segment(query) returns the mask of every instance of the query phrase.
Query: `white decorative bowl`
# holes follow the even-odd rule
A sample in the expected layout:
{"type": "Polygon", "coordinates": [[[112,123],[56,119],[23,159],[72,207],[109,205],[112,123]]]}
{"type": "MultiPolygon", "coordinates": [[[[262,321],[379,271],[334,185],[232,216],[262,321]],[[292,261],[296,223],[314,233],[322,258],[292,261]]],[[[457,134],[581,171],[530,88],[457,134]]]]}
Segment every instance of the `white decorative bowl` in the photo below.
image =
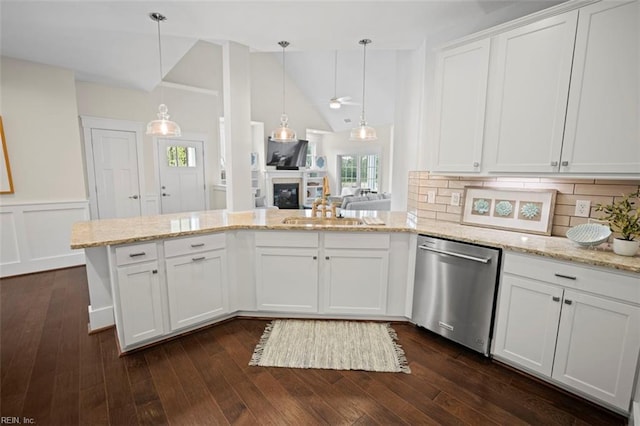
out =
{"type": "Polygon", "coordinates": [[[607,241],[611,234],[611,230],[607,226],[593,223],[584,224],[578,225],[569,229],[566,234],[567,238],[581,246],[589,247],[599,245],[607,241]]]}

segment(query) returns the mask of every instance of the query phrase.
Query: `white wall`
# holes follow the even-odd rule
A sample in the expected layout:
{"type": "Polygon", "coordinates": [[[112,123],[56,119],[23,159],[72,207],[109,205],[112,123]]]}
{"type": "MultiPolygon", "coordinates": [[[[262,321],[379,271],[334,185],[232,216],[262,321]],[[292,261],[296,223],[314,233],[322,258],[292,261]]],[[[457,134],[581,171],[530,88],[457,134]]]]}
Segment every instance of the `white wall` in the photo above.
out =
{"type": "Polygon", "coordinates": [[[70,250],[69,245],[72,223],[88,219],[88,213],[78,121],[74,75],[71,71],[24,61],[1,57],[0,97],[2,104],[1,110],[8,153],[12,171],[15,194],[0,194],[0,276],[7,276],[76,265],[84,263],[84,254],[82,250],[70,250]]]}
{"type": "Polygon", "coordinates": [[[381,171],[380,188],[380,192],[390,192],[391,166],[391,142],[393,126],[376,126],[378,140],[370,142],[349,141],[350,131],[346,132],[332,133],[324,135],[321,142],[317,142],[317,155],[323,155],[327,157],[327,170],[332,193],[339,195],[338,188],[338,179],[339,175],[337,159],[338,155],[361,154],[379,154],[381,171]]]}
{"type": "Polygon", "coordinates": [[[422,134],[423,100],[425,57],[425,51],[423,47],[412,51],[405,51],[397,53],[395,122],[394,129],[392,153],[393,151],[392,166],[393,177],[391,186],[392,198],[391,210],[406,210],[407,204],[408,182],[408,171],[417,169],[420,157],[426,156],[426,152],[420,155],[420,147],[424,138],[422,134]]]}
{"type": "MultiPolygon", "coordinates": [[[[279,126],[282,109],[282,66],[273,53],[251,53],[251,118],[255,121],[263,122],[265,126],[265,140],[272,130],[279,126]]],[[[290,78],[286,76],[286,112],[289,118],[289,126],[297,132],[298,138],[304,138],[306,129],[331,130],[328,124],[316,108],[309,101],[290,78]]]]}
{"type": "Polygon", "coordinates": [[[10,58],[2,57],[0,61],[2,70],[0,86],[0,97],[2,101],[2,116],[8,153],[11,166],[15,193],[0,195],[0,201],[4,204],[37,201],[69,201],[86,200],[86,195],[76,101],[76,93],[73,72],[58,68],[10,58]]]}

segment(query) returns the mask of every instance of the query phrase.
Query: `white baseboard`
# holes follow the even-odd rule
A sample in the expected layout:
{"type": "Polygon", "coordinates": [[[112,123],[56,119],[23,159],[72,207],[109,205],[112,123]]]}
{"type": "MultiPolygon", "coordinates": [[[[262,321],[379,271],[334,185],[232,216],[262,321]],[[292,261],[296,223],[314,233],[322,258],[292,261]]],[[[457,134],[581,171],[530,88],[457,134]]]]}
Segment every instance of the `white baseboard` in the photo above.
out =
{"type": "Polygon", "coordinates": [[[91,305],[88,306],[89,322],[89,330],[90,332],[102,329],[108,327],[113,326],[115,323],[113,310],[112,306],[103,307],[95,310],[93,310],[91,305]]]}
{"type": "Polygon", "coordinates": [[[0,250],[0,276],[5,277],[85,264],[84,250],[70,250],[70,239],[73,222],[89,220],[89,212],[88,201],[84,201],[40,202],[5,204],[0,206],[0,231],[2,235],[0,250]]]}

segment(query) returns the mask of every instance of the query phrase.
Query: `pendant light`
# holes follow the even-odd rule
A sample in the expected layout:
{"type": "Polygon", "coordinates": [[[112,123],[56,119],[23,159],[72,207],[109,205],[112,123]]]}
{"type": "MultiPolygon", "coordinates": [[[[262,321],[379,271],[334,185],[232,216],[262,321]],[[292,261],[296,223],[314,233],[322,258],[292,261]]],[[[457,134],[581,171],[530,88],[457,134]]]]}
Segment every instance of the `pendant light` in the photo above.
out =
{"type": "Polygon", "coordinates": [[[283,94],[282,111],[280,127],[276,128],[271,134],[271,139],[277,142],[297,142],[297,137],[296,132],[288,127],[288,117],[285,112],[285,48],[289,46],[289,42],[285,41],[281,41],[278,43],[282,48],[283,70],[283,81],[282,79],[283,94]]]}
{"type": "Polygon", "coordinates": [[[163,78],[162,63],[162,53],[160,31],[160,22],[164,21],[168,18],[159,13],[155,12],[149,14],[150,18],[157,23],[159,60],[161,100],[158,110],[158,119],[150,121],[147,125],[146,135],[165,136],[181,136],[181,129],[176,122],[169,120],[168,107],[163,103],[164,93],[162,82],[163,78]]]}
{"type": "Polygon", "coordinates": [[[359,40],[359,44],[363,45],[363,84],[362,107],[361,117],[359,126],[351,130],[350,136],[350,140],[357,141],[372,141],[377,140],[376,130],[374,128],[367,126],[365,115],[365,86],[366,64],[366,46],[372,42],[371,40],[367,39],[359,40]]]}

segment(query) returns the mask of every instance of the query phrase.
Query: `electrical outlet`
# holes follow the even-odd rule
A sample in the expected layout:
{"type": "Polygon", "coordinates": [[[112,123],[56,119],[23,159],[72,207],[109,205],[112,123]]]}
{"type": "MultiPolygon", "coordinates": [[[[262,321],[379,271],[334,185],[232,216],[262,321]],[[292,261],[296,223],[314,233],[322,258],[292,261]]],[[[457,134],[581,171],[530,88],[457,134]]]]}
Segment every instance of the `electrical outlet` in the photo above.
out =
{"type": "Polygon", "coordinates": [[[587,200],[577,200],[576,203],[574,215],[580,217],[589,217],[590,213],[591,201],[587,200]]]}
{"type": "Polygon", "coordinates": [[[434,191],[428,191],[427,194],[427,203],[434,204],[435,202],[436,192],[434,191]]]}
{"type": "Polygon", "coordinates": [[[450,201],[451,206],[459,206],[460,204],[460,194],[459,192],[455,192],[451,194],[451,203],[450,201]]]}

